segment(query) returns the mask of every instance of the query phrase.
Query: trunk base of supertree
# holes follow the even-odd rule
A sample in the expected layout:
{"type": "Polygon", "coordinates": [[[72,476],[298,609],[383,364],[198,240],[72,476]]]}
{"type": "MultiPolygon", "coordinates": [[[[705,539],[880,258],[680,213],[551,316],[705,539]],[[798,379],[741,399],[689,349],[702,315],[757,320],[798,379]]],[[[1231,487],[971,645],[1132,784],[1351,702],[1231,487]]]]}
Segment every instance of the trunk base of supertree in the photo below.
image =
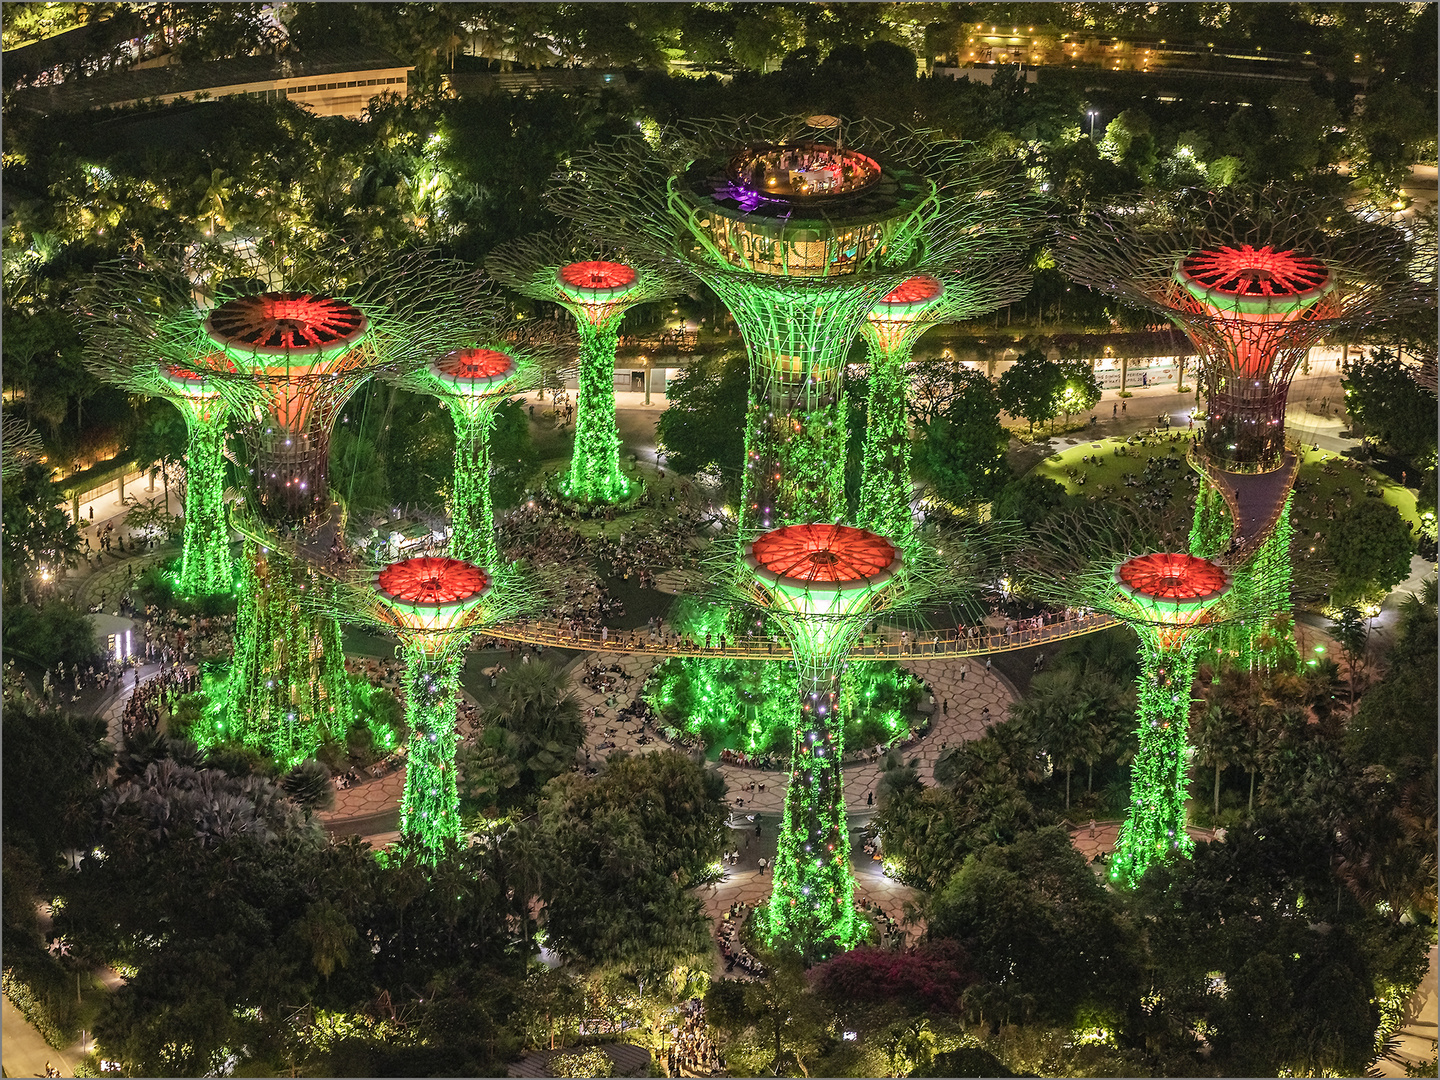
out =
{"type": "Polygon", "coordinates": [[[240,743],[266,754],[286,769],[314,755],[325,740],[344,741],[355,719],[337,618],[316,612],[303,595],[308,590],[327,587],[313,572],[277,548],[266,549],[247,536],[241,567],[240,595],[235,632],[235,655],[227,691],[228,701],[223,720],[211,737],[240,743]]]}
{"type": "Polygon", "coordinates": [[[795,729],[789,777],[773,872],[773,884],[762,932],[769,944],[788,943],[813,963],[855,946],[867,931],[856,912],[842,769],[844,746],[843,726],[835,710],[836,696],[829,681],[802,678],[801,706],[795,729]]]}
{"type": "Polygon", "coordinates": [[[612,504],[625,502],[636,494],[634,483],[621,468],[621,443],[616,418],[614,379],[619,319],[607,326],[594,327],[584,319],[577,319],[580,335],[580,355],[577,381],[575,438],[570,467],[559,481],[558,489],[565,498],[584,503],[612,504]]]}
{"type": "Polygon", "coordinates": [[[883,355],[872,350],[866,432],[863,453],[858,519],[858,526],[902,542],[913,532],[913,519],[910,506],[911,454],[906,409],[905,367],[909,350],[902,356],[883,355]]]}
{"type": "Polygon", "coordinates": [[[1111,882],[1132,887],[1152,864],[1176,858],[1188,858],[1195,845],[1186,832],[1189,764],[1187,738],[1192,689],[1199,643],[1192,639],[1177,648],[1162,650],[1150,642],[1142,645],[1142,668],[1138,684],[1137,712],[1139,747],[1132,770],[1132,800],[1127,816],[1121,827],[1108,871],[1111,882]]]}
{"type": "Polygon", "coordinates": [[[188,596],[211,596],[228,594],[234,589],[234,575],[223,503],[224,483],[224,426],[191,424],[187,449],[187,484],[181,560],[176,582],[176,592],[188,596]]]}
{"type": "Polygon", "coordinates": [[[462,837],[455,760],[460,654],[431,657],[415,647],[406,649],[406,719],[409,730],[406,777],[401,806],[401,842],[413,848],[426,861],[433,863],[443,854],[448,843],[459,843],[462,837]]]}

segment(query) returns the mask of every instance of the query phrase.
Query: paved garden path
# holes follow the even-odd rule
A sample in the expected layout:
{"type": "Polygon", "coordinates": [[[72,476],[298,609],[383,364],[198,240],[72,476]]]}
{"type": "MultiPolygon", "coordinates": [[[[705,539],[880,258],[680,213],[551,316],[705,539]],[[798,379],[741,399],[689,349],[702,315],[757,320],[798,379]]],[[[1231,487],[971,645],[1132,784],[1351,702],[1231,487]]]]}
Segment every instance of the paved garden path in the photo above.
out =
{"type": "MultiPolygon", "coordinates": [[[[946,748],[982,736],[987,722],[1002,719],[1010,702],[1019,697],[997,670],[988,670],[983,660],[934,660],[914,658],[901,665],[924,681],[930,689],[923,701],[934,695],[934,715],[928,734],[899,746],[903,761],[918,759],[918,771],[924,783],[933,784],[935,762],[946,748]]],[[[643,688],[644,678],[657,663],[652,657],[590,653],[575,660],[568,669],[576,679],[575,693],[583,712],[593,707],[599,710],[587,733],[584,749],[594,763],[617,751],[644,753],[670,746],[649,727],[643,728],[634,720],[617,724],[615,717],[643,688]],[[630,691],[609,692],[590,690],[577,682],[584,670],[598,664],[607,668],[615,664],[631,677],[630,691]]],[[[726,778],[731,809],[736,812],[778,814],[783,808],[786,772],[721,764],[718,769],[726,778]]],[[[880,777],[884,754],[877,756],[872,746],[848,751],[843,772],[847,807],[852,812],[866,809],[880,777]]]]}

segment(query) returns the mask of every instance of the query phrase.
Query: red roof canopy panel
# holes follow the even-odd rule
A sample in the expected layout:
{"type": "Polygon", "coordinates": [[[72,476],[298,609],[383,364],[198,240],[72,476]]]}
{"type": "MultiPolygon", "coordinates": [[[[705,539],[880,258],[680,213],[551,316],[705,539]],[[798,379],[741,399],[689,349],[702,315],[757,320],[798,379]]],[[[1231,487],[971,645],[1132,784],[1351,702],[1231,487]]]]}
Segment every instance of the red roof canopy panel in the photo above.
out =
{"type": "Polygon", "coordinates": [[[819,583],[836,583],[866,580],[891,567],[899,554],[888,540],[876,534],[848,526],[818,523],[787,526],[759,536],[752,545],[752,555],[759,567],[777,575],[800,582],[819,583]]]}
{"type": "Polygon", "coordinates": [[[1269,245],[1258,248],[1242,245],[1198,252],[1183,260],[1182,271],[1203,288],[1247,298],[1290,297],[1310,292],[1324,286],[1329,278],[1328,270],[1322,261],[1289,250],[1276,252],[1269,245]]]}
{"type": "Polygon", "coordinates": [[[938,280],[928,275],[916,275],[903,282],[882,299],[880,303],[893,305],[910,304],[934,299],[940,295],[943,287],[938,280]]]}
{"type": "Polygon", "coordinates": [[[488,575],[480,568],[470,563],[448,558],[418,557],[393,563],[380,572],[376,581],[380,589],[394,598],[408,603],[441,605],[461,602],[482,593],[489,585],[488,575]]]}
{"type": "Polygon", "coordinates": [[[1228,577],[1224,570],[1210,561],[1182,553],[1155,553],[1130,559],[1118,567],[1117,574],[1120,581],[1140,596],[1175,602],[1196,601],[1220,594],[1227,587],[1228,577]]]}
{"type": "Polygon", "coordinates": [[[559,276],[564,283],[574,288],[591,289],[609,289],[622,288],[632,284],[638,279],[635,269],[625,264],[602,261],[584,261],[566,265],[560,269],[559,276]]]}
{"type": "Polygon", "coordinates": [[[322,348],[341,344],[364,333],[367,325],[365,316],[357,307],[336,299],[296,293],[266,293],[231,300],[213,310],[208,319],[214,339],[228,345],[269,350],[322,348]]]}
{"type": "Polygon", "coordinates": [[[435,366],[443,374],[457,378],[472,379],[485,379],[504,374],[514,369],[514,360],[503,352],[487,349],[472,348],[456,350],[446,354],[435,366]]]}

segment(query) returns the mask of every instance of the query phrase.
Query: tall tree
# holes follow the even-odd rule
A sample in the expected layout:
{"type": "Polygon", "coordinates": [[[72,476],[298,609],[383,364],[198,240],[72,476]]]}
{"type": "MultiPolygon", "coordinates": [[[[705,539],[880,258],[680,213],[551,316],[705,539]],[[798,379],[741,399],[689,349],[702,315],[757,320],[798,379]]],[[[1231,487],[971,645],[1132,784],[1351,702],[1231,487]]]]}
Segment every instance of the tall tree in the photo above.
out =
{"type": "Polygon", "coordinates": [[[1001,375],[996,389],[1000,406],[1011,415],[1026,419],[1032,431],[1035,424],[1052,420],[1060,410],[1059,399],[1064,387],[1065,376],[1060,366],[1048,360],[1042,350],[1033,348],[1021,354],[1010,368],[1001,375]]]}
{"type": "Polygon", "coordinates": [[[932,417],[923,424],[915,458],[917,468],[929,479],[932,488],[941,499],[961,506],[993,498],[1011,477],[1006,459],[1008,437],[999,421],[1000,402],[993,384],[979,371],[956,367],[949,370],[943,394],[944,404],[935,410],[925,409],[932,417]]]}
{"type": "Polygon", "coordinates": [[[680,473],[693,474],[714,468],[728,486],[738,485],[744,461],[744,434],[749,372],[745,357],[740,354],[725,355],[705,354],[697,358],[668,383],[666,389],[668,407],[660,416],[657,427],[658,440],[665,451],[668,464],[680,473]]]}

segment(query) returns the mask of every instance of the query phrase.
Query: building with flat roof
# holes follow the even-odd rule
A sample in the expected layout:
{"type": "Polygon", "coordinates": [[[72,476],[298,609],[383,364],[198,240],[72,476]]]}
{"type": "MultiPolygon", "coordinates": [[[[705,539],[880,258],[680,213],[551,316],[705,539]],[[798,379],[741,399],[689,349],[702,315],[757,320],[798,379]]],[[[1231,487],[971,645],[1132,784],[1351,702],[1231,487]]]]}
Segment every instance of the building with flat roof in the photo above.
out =
{"type": "Polygon", "coordinates": [[[412,66],[383,51],[362,45],[300,55],[239,57],[196,64],[176,64],[138,69],[16,90],[11,99],[12,108],[44,113],[77,111],[150,102],[168,103],[180,98],[219,98],[241,96],[267,100],[292,99],[318,115],[341,115],[358,119],[374,98],[388,92],[406,95],[412,66]]]}

